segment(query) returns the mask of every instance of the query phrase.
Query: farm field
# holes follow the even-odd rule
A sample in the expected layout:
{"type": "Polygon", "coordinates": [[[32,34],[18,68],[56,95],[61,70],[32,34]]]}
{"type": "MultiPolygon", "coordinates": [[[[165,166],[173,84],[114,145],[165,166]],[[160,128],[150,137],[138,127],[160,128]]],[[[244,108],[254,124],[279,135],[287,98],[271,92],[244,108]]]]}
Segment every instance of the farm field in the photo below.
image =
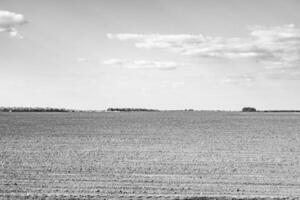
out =
{"type": "Polygon", "coordinates": [[[248,198],[255,197],[300,198],[300,113],[252,113],[230,112],[174,112],[137,112],[65,113],[0,113],[0,199],[172,199],[190,197],[233,197],[248,198]]]}

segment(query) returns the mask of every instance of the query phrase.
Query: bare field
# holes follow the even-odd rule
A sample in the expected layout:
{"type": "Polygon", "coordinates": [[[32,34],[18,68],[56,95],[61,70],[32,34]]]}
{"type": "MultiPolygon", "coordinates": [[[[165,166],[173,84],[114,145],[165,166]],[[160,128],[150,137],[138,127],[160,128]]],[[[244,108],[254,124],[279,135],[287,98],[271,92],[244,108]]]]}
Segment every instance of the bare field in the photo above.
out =
{"type": "Polygon", "coordinates": [[[300,115],[296,113],[259,113],[217,112],[137,112],[135,113],[0,113],[0,199],[172,199],[190,197],[202,197],[207,199],[254,198],[259,197],[268,198],[300,198],[300,115]]]}

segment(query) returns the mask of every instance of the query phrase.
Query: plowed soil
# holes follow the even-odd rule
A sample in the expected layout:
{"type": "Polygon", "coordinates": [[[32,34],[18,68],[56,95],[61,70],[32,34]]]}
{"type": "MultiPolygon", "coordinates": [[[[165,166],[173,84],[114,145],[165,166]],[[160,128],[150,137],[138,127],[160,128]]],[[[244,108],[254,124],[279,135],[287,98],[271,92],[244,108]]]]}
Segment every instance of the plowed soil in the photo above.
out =
{"type": "Polygon", "coordinates": [[[208,199],[253,198],[300,198],[300,115],[295,113],[250,113],[228,112],[137,112],[135,113],[0,113],[0,199],[177,199],[182,199],[188,197],[204,197],[208,199]]]}

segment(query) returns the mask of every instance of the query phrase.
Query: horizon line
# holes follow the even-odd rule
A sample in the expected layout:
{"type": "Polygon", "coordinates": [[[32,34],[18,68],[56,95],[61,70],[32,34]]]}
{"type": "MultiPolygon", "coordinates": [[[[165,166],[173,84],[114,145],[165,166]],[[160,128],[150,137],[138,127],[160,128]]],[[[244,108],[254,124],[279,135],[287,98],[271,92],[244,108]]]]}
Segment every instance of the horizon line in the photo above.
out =
{"type": "MultiPolygon", "coordinates": [[[[187,112],[200,111],[223,112],[300,112],[300,110],[298,109],[265,109],[263,110],[255,109],[255,111],[243,111],[243,108],[249,108],[249,107],[242,107],[242,108],[238,110],[232,109],[233,110],[219,109],[195,109],[191,108],[183,109],[156,109],[150,108],[128,107],[109,107],[105,109],[78,109],[68,108],[58,107],[54,107],[28,106],[0,106],[0,112],[54,112],[145,112],[174,111],[183,111],[187,112]]],[[[255,107],[251,107],[250,108],[254,108],[255,107]]]]}

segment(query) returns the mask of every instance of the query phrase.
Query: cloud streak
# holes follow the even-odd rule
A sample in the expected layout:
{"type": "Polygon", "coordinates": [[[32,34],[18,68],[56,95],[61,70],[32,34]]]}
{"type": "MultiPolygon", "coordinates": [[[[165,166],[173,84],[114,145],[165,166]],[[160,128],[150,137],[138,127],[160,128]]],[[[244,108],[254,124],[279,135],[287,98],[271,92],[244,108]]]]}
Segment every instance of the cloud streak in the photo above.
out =
{"type": "Polygon", "coordinates": [[[12,12],[0,10],[0,32],[8,32],[11,37],[15,37],[20,39],[24,38],[20,35],[16,27],[17,27],[26,23],[28,23],[27,22],[22,14],[17,14],[12,12]]]}
{"type": "Polygon", "coordinates": [[[196,35],[188,34],[171,35],[153,34],[130,34],[126,33],[116,34],[107,34],[108,39],[133,42],[137,48],[153,49],[155,48],[164,49],[183,55],[187,55],[203,57],[225,58],[229,59],[242,58],[252,59],[263,64],[267,68],[274,68],[278,69],[283,68],[295,68],[299,67],[300,61],[300,30],[294,24],[274,27],[266,27],[258,26],[248,27],[250,32],[249,37],[243,38],[230,38],[205,36],[200,34],[196,35]]]}
{"type": "Polygon", "coordinates": [[[225,83],[233,84],[246,83],[250,83],[254,81],[255,79],[255,77],[251,75],[247,74],[242,74],[240,75],[227,75],[225,79],[222,81],[225,83]]]}
{"type": "Polygon", "coordinates": [[[134,69],[149,69],[168,70],[174,70],[183,65],[178,63],[167,61],[169,62],[153,61],[145,60],[141,60],[131,61],[123,59],[111,59],[103,62],[103,64],[121,67],[121,68],[134,69]]]}

